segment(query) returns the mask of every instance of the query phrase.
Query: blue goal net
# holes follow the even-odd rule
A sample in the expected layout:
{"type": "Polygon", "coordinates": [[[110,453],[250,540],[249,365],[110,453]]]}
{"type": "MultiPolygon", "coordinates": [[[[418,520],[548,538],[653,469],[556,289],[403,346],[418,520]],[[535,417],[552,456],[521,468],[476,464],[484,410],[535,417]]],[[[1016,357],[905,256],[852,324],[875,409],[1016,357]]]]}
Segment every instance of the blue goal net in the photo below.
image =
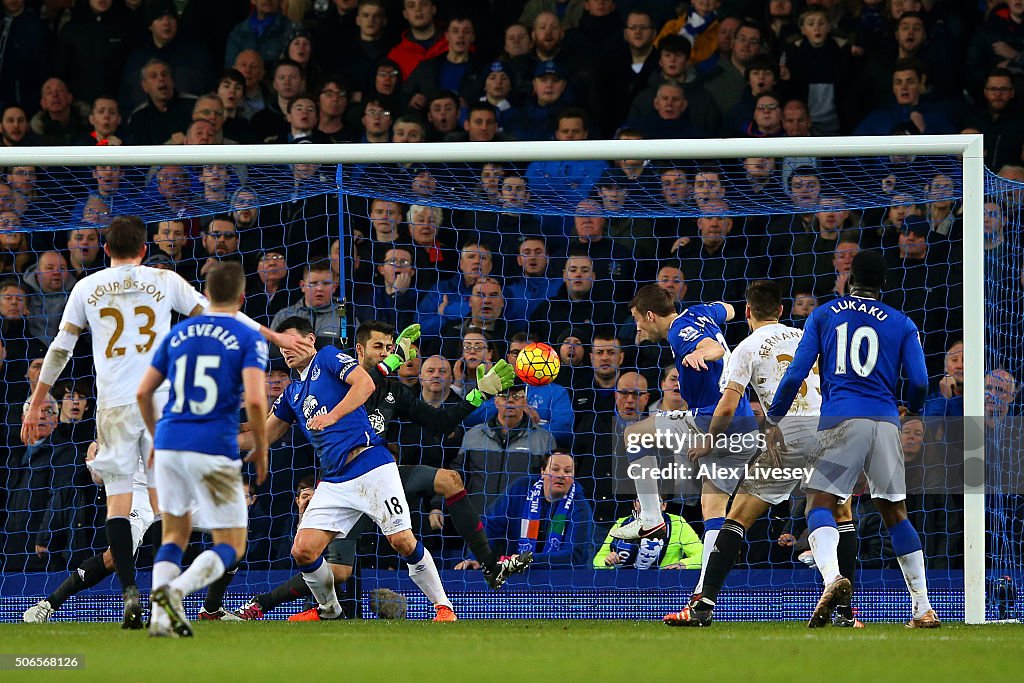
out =
{"type": "MultiPolygon", "coordinates": [[[[625,545],[608,534],[633,514],[634,489],[625,474],[624,429],[649,414],[685,410],[670,347],[639,334],[627,305],[640,286],[657,282],[681,309],[698,302],[728,301],[740,314],[722,330],[730,348],[747,336],[743,294],[748,283],[765,278],[778,283],[784,295],[783,323],[800,328],[812,310],[845,293],[852,259],[862,249],[878,250],[890,264],[883,300],[908,314],[919,327],[931,382],[925,415],[902,422],[910,519],[922,539],[934,605],[942,617],[963,618],[963,431],[983,427],[988,455],[989,618],[1015,616],[1024,536],[1020,415],[1022,263],[1020,182],[988,175],[985,210],[986,416],[963,415],[963,167],[957,157],[822,157],[347,165],[10,168],[0,188],[0,334],[3,345],[3,445],[0,457],[0,620],[15,620],[106,546],[104,494],[86,464],[95,432],[94,373],[89,335],[82,338],[45,411],[45,436],[35,444],[21,444],[20,418],[72,286],[104,265],[103,232],[114,215],[137,214],[150,226],[149,265],[174,270],[199,289],[212,262],[241,261],[248,276],[244,312],[271,328],[293,314],[311,319],[319,341],[355,354],[359,326],[375,320],[400,329],[420,323],[419,358],[396,369],[370,418],[401,465],[416,534],[429,547],[461,617],[657,618],[684,605],[700,570],[704,531],[698,487],[682,485],[664,500],[669,540],[625,545]],[[549,386],[514,386],[512,393],[465,411],[479,368],[507,359],[532,342],[545,342],[558,354],[562,371],[549,386]],[[481,529],[495,558],[534,548],[535,564],[495,593],[475,567],[481,529]],[[552,453],[564,453],[572,473],[567,495],[551,495],[542,472],[552,453]],[[540,512],[528,503],[541,490],[540,512]]],[[[296,572],[290,553],[304,491],[317,482],[317,454],[297,429],[271,446],[269,478],[259,486],[249,471],[249,547],[221,604],[231,611],[260,596],[268,619],[302,610],[304,600],[272,591],[296,572]]],[[[821,591],[807,539],[804,502],[799,490],[752,525],[715,616],[724,619],[803,619],[821,591]]],[[[852,499],[859,552],[854,604],[868,620],[906,619],[909,601],[881,516],[866,493],[852,499]]],[[[351,615],[370,616],[368,592],[384,586],[411,596],[410,617],[430,613],[396,553],[371,525],[360,524],[358,541],[332,557],[355,568],[342,591],[351,615]]],[[[118,618],[119,596],[115,578],[66,599],[53,619],[118,618]]],[[[273,355],[266,391],[272,402],[297,378],[279,355],[273,355]]],[[[145,590],[157,540],[151,530],[142,540],[136,562],[145,590]]],[[[194,550],[210,543],[197,531],[194,550]]]]}

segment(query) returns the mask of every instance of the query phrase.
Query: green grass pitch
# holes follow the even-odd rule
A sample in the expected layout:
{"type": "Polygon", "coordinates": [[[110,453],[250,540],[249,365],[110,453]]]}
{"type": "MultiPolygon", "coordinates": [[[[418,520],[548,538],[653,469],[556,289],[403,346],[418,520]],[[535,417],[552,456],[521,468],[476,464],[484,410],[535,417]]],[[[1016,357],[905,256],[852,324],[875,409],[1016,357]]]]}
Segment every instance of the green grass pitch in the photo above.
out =
{"type": "Polygon", "coordinates": [[[452,624],[371,621],[318,623],[261,622],[196,624],[193,639],[149,639],[144,632],[123,632],[118,624],[79,623],[0,624],[0,654],[84,655],[84,671],[0,672],[1,681],[169,681],[185,683],[204,681],[287,681],[291,683],[377,681],[403,682],[462,681],[650,682],[699,681],[772,681],[826,683],[842,681],[956,681],[963,683],[1022,680],[1024,626],[945,624],[940,630],[914,631],[897,624],[871,624],[864,630],[829,628],[813,631],[798,623],[717,623],[705,629],[672,629],[659,623],[620,621],[498,621],[466,620],[452,624]]]}

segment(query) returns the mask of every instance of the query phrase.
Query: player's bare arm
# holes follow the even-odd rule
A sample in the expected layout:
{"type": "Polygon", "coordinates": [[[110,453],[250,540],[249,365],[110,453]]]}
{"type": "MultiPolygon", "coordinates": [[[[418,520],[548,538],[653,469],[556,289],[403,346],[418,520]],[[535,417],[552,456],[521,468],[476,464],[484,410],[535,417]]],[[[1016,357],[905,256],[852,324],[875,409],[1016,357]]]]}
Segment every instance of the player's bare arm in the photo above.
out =
{"type": "MultiPolygon", "coordinates": [[[[310,355],[314,354],[316,350],[313,342],[309,341],[305,338],[292,335],[287,335],[273,331],[266,326],[260,325],[259,331],[269,343],[277,346],[282,349],[310,355]]],[[[200,305],[196,305],[189,314],[191,318],[201,314],[207,309],[200,305]]],[[[243,313],[237,313],[236,317],[240,316],[249,319],[243,313]]]]}
{"type": "MultiPolygon", "coordinates": [[[[271,412],[269,412],[265,422],[265,426],[266,440],[268,444],[274,443],[284,437],[292,425],[282,420],[271,412]]],[[[238,439],[239,449],[243,451],[247,451],[255,448],[255,442],[251,429],[238,434],[238,439]]],[[[250,421],[247,425],[251,425],[255,421],[250,421]]]]}
{"type": "Polygon", "coordinates": [[[732,304],[722,301],[716,303],[720,305],[725,309],[726,313],[725,319],[727,322],[732,320],[736,317],[736,312],[735,308],[732,304]]]}
{"type": "Polygon", "coordinates": [[[156,410],[153,401],[154,394],[166,377],[160,371],[151,366],[146,371],[138,387],[136,396],[141,415],[150,435],[155,435],[157,419],[156,410]]]}
{"type": "Polygon", "coordinates": [[[47,350],[44,359],[39,378],[23,417],[21,432],[22,443],[28,445],[38,440],[38,429],[41,419],[41,411],[44,399],[68,363],[79,336],[83,330],[79,326],[66,321],[58,334],[47,350]]]}
{"type": "Polygon", "coordinates": [[[268,413],[267,401],[265,393],[266,381],[266,373],[258,368],[248,367],[243,369],[242,376],[245,395],[245,406],[247,414],[255,417],[248,422],[249,430],[247,434],[253,443],[250,453],[244,458],[244,462],[251,462],[255,465],[258,484],[262,484],[266,479],[268,472],[268,458],[267,421],[259,417],[268,413]]]}
{"type": "Polygon", "coordinates": [[[713,449],[713,444],[719,435],[726,432],[734,416],[745,390],[743,386],[735,382],[730,382],[723,391],[714,413],[709,428],[709,439],[704,439],[688,451],[688,457],[692,462],[696,462],[710,453],[713,449]]]}
{"type": "Polygon", "coordinates": [[[364,404],[374,391],[376,387],[370,375],[361,367],[356,367],[348,375],[344,381],[351,387],[343,400],[328,413],[311,417],[307,423],[308,429],[316,431],[321,430],[334,424],[339,420],[364,404]]]}
{"type": "Polygon", "coordinates": [[[698,344],[695,350],[686,356],[682,361],[685,366],[695,370],[708,370],[707,362],[721,360],[725,354],[725,348],[718,342],[710,338],[705,337],[698,344]]]}

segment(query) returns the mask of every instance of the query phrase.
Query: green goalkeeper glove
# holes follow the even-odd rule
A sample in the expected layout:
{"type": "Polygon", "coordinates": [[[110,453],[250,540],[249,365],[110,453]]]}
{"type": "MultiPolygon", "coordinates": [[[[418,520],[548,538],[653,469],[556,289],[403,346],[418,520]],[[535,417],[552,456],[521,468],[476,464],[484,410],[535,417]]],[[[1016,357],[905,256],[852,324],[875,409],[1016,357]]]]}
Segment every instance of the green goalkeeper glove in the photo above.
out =
{"type": "Polygon", "coordinates": [[[482,364],[477,367],[477,387],[466,396],[466,400],[477,407],[495,395],[510,388],[514,382],[515,374],[513,367],[503,359],[498,361],[487,371],[482,364]]]}
{"type": "Polygon", "coordinates": [[[417,355],[416,349],[411,346],[420,338],[420,324],[412,324],[404,329],[395,340],[395,347],[394,352],[385,358],[378,368],[386,375],[395,371],[407,361],[415,359],[417,355]]]}

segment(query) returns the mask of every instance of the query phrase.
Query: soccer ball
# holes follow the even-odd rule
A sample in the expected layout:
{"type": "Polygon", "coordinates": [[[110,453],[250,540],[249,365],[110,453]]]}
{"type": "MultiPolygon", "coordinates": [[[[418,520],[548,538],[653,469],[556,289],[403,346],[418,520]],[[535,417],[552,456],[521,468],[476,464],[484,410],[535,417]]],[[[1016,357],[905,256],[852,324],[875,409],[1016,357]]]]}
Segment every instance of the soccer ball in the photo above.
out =
{"type": "Polygon", "coordinates": [[[560,369],[560,361],[558,353],[548,344],[538,342],[529,344],[520,351],[516,358],[515,369],[517,377],[526,384],[534,386],[540,386],[548,384],[556,378],[560,369]]]}

